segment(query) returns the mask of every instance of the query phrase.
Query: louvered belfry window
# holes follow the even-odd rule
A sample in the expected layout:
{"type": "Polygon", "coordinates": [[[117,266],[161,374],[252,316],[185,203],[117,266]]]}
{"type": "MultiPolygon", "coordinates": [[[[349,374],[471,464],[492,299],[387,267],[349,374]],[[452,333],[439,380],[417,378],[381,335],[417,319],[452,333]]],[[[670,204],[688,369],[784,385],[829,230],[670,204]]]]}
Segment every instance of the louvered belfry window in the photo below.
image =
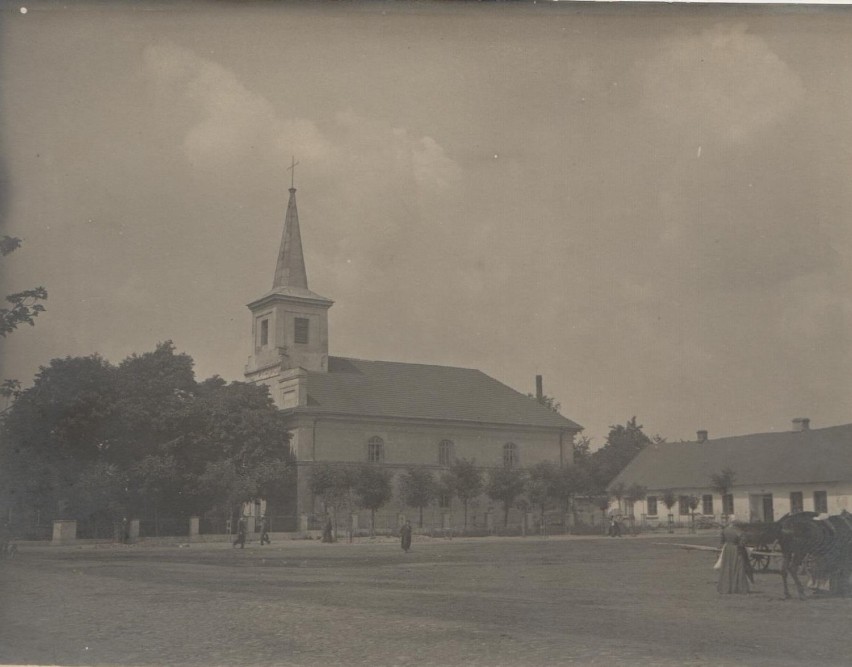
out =
{"type": "Polygon", "coordinates": [[[298,344],[307,344],[309,341],[309,319],[305,318],[295,318],[294,329],[294,341],[298,344]]]}

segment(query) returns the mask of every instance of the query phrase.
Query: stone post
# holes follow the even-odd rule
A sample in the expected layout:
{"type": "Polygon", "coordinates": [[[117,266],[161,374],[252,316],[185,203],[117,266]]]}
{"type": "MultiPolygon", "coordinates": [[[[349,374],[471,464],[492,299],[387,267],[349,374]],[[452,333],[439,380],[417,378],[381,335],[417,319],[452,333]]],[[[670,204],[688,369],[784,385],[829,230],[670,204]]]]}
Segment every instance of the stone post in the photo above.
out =
{"type": "Polygon", "coordinates": [[[199,522],[200,520],[198,516],[191,516],[189,523],[189,534],[188,536],[190,541],[198,538],[199,534],[199,522]]]}
{"type": "Polygon", "coordinates": [[[72,520],[54,520],[53,526],[52,544],[57,545],[70,544],[76,542],[76,521],[72,520]]]}
{"type": "Polygon", "coordinates": [[[139,540],[140,528],[140,519],[133,519],[129,521],[128,527],[127,538],[127,543],[133,544],[139,540]]]}

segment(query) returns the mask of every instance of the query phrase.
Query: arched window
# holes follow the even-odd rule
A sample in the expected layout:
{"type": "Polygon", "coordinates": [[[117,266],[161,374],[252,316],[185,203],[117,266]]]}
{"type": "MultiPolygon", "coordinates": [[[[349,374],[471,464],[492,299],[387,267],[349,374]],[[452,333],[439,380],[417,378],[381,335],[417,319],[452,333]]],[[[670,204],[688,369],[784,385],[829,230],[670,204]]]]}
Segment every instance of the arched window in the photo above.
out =
{"type": "Polygon", "coordinates": [[[368,462],[375,463],[381,463],[384,459],[384,441],[378,435],[373,437],[368,440],[368,462]]]}
{"type": "Polygon", "coordinates": [[[509,442],[504,445],[503,450],[503,463],[505,467],[516,467],[519,463],[518,448],[516,444],[509,442]]]}
{"type": "Polygon", "coordinates": [[[439,443],[438,462],[440,466],[448,466],[451,464],[453,452],[453,442],[449,440],[443,440],[439,443]]]}

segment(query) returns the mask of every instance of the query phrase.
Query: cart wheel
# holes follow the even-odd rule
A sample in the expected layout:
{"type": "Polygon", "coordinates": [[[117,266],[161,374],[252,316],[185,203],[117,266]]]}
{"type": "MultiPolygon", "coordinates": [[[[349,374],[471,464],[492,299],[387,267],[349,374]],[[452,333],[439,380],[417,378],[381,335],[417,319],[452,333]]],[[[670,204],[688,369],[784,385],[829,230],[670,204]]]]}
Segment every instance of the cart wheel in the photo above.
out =
{"type": "MultiPolygon", "coordinates": [[[[751,552],[749,555],[749,560],[753,570],[762,572],[768,569],[771,560],[769,556],[751,552]]],[[[755,548],[756,551],[768,551],[769,547],[765,545],[761,545],[755,548]]]]}

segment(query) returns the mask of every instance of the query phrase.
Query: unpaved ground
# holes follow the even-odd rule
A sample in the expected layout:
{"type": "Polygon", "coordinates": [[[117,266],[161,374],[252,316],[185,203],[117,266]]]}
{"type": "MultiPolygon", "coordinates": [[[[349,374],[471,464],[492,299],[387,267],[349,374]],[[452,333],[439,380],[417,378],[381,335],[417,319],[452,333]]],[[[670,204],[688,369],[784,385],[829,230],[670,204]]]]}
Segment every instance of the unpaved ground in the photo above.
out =
{"type": "MultiPolygon", "coordinates": [[[[756,594],[720,597],[714,589],[713,554],[658,545],[654,539],[509,538],[501,540],[418,541],[407,555],[391,542],[324,545],[294,542],[234,549],[225,544],[194,545],[188,548],[139,546],[56,548],[22,548],[17,559],[0,564],[0,664],[117,665],[491,665],[852,665],[852,599],[782,600],[779,575],[760,575],[756,594]]],[[[680,538],[675,541],[713,544],[714,538],[680,538]]]]}

